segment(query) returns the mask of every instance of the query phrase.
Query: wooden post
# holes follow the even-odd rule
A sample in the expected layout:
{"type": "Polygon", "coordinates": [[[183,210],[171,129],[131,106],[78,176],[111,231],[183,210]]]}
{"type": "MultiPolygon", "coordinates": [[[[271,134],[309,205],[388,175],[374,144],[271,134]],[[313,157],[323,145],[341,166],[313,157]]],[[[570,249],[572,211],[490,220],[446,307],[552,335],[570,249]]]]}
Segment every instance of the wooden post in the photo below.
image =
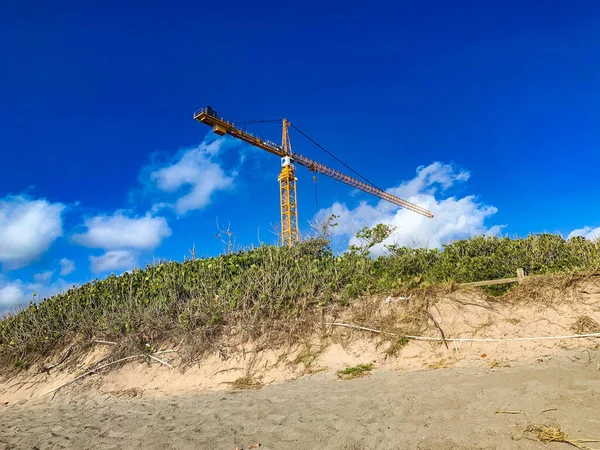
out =
{"type": "Polygon", "coordinates": [[[522,268],[518,268],[517,271],[517,277],[519,280],[519,282],[522,282],[524,280],[525,276],[524,269],[522,268]]]}

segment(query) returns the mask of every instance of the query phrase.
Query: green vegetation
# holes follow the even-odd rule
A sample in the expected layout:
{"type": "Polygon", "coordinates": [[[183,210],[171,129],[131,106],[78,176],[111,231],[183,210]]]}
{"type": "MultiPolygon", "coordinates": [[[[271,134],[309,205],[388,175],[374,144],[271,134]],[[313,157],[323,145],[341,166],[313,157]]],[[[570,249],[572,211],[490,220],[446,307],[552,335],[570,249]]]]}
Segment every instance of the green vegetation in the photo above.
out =
{"type": "MultiPolygon", "coordinates": [[[[371,229],[363,229],[357,236],[362,244],[353,246],[343,255],[335,255],[329,247],[326,234],[306,240],[292,249],[266,245],[213,258],[195,258],[182,262],[164,262],[71,289],[64,293],[30,305],[17,313],[6,316],[0,323],[0,367],[26,367],[39,358],[73,341],[88,342],[93,338],[120,341],[124,339],[142,348],[174,336],[193,337],[196,349],[212,345],[224,331],[236,326],[252,339],[272,332],[291,337],[313,326],[322,308],[348,306],[356,297],[378,293],[403,293],[412,289],[450,281],[469,282],[514,276],[517,268],[523,267],[528,275],[596,269],[600,267],[600,244],[581,238],[566,240],[557,235],[543,234],[520,239],[481,237],[458,241],[438,249],[417,249],[388,245],[385,256],[371,258],[369,251],[388,237],[392,230],[383,224],[371,229]]],[[[490,288],[489,293],[499,293],[505,286],[490,288]]]]}
{"type": "Polygon", "coordinates": [[[373,364],[359,364],[359,365],[347,368],[343,370],[337,370],[337,376],[342,379],[346,380],[353,379],[361,377],[370,373],[373,368],[373,364]]]}
{"type": "Polygon", "coordinates": [[[409,344],[410,340],[405,336],[401,336],[403,337],[397,338],[391,342],[390,346],[386,349],[386,354],[389,356],[396,356],[400,350],[404,347],[409,344]]]}

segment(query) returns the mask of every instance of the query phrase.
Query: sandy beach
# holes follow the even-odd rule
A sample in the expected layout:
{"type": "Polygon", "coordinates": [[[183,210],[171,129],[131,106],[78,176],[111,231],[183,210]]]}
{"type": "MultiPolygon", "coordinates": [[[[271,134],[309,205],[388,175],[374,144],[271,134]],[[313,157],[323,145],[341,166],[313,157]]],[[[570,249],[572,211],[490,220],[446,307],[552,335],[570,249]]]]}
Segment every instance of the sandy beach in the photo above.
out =
{"type": "MultiPolygon", "coordinates": [[[[523,431],[530,424],[557,424],[572,438],[600,438],[600,420],[598,410],[600,373],[596,364],[597,352],[569,351],[547,359],[539,358],[495,371],[476,369],[442,369],[423,372],[402,373],[389,369],[374,370],[371,375],[350,381],[340,381],[333,374],[324,372],[298,380],[265,387],[259,390],[205,392],[192,395],[163,397],[136,391],[79,397],[59,397],[6,406],[1,410],[0,449],[224,449],[247,448],[256,442],[266,449],[538,449],[547,447],[523,431]]],[[[551,448],[566,448],[566,444],[554,443],[551,448]]]]}

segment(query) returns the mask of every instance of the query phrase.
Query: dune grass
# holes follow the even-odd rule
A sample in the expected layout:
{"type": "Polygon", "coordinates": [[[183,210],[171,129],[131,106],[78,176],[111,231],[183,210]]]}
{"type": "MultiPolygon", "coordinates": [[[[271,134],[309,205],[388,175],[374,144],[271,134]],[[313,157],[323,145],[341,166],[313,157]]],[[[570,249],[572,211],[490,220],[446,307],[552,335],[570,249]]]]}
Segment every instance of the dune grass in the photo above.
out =
{"type": "Polygon", "coordinates": [[[342,370],[337,370],[337,377],[343,380],[348,380],[362,377],[366,375],[370,374],[373,368],[373,364],[361,364],[347,368],[342,370]]]}
{"type": "MultiPolygon", "coordinates": [[[[348,308],[357,297],[381,293],[398,294],[441,283],[468,282],[514,276],[517,268],[522,267],[530,275],[592,270],[600,268],[600,248],[598,243],[581,238],[566,240],[557,235],[543,234],[520,239],[481,237],[458,241],[438,249],[418,249],[388,245],[383,256],[373,257],[369,252],[389,235],[389,228],[362,229],[358,236],[362,243],[339,256],[331,250],[325,237],[313,237],[291,249],[268,245],[209,258],[195,258],[182,262],[162,262],[118,276],[113,275],[72,289],[28,306],[17,312],[6,315],[0,322],[0,370],[25,370],[38,360],[74,342],[86,343],[99,338],[120,343],[113,350],[122,354],[145,349],[174,336],[191,344],[187,347],[190,353],[198,354],[207,349],[215,349],[215,343],[226,333],[236,330],[253,340],[266,335],[292,339],[312,332],[325,310],[348,308]]],[[[489,287],[490,294],[502,293],[505,287],[489,287]]]]}

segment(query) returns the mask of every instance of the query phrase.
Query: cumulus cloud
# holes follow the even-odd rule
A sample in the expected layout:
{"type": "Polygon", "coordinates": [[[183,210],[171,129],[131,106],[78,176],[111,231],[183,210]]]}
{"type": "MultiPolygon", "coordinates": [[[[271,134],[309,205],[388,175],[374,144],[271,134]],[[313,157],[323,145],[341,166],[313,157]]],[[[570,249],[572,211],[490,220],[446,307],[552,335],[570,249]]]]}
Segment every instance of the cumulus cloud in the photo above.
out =
{"type": "Polygon", "coordinates": [[[215,192],[228,189],[232,187],[234,179],[232,175],[227,173],[215,159],[227,148],[240,145],[231,138],[224,136],[213,140],[210,134],[200,145],[184,150],[172,163],[156,169],[150,173],[150,182],[162,192],[176,195],[177,199],[173,205],[165,202],[157,203],[152,210],[156,210],[166,207],[173,207],[178,214],[184,214],[190,211],[203,208],[210,204],[212,197],[215,192]]]}
{"type": "Polygon", "coordinates": [[[10,282],[6,280],[0,275],[0,313],[1,313],[14,307],[26,299],[26,294],[24,290],[23,283],[19,280],[10,282]]]}
{"type": "Polygon", "coordinates": [[[595,240],[600,238],[600,227],[595,228],[588,226],[572,231],[568,236],[569,239],[573,237],[580,236],[590,240],[595,240]]]}
{"type": "Polygon", "coordinates": [[[41,284],[46,283],[50,281],[53,275],[53,271],[45,271],[47,272],[39,273],[34,275],[34,279],[35,283],[41,284]]]}
{"type": "Polygon", "coordinates": [[[451,165],[439,162],[435,162],[427,166],[421,166],[417,168],[417,176],[411,180],[404,182],[399,186],[391,189],[388,192],[394,195],[404,198],[412,197],[421,195],[434,196],[436,192],[440,191],[442,192],[452,187],[455,183],[467,181],[470,177],[470,172],[463,170],[458,170],[451,165]]]}
{"type": "Polygon", "coordinates": [[[112,250],[114,251],[109,251],[100,256],[90,256],[91,268],[92,272],[96,273],[120,270],[129,270],[135,267],[138,263],[139,254],[137,252],[130,250],[112,250]]]}
{"type": "Polygon", "coordinates": [[[436,217],[432,220],[410,211],[396,207],[388,202],[381,201],[373,205],[364,201],[354,208],[348,208],[345,204],[335,203],[330,207],[319,211],[316,216],[316,220],[323,220],[332,214],[340,216],[337,220],[338,225],[334,230],[334,235],[348,237],[351,244],[357,243],[353,235],[364,226],[373,227],[381,222],[395,227],[394,233],[383,243],[372,250],[376,255],[383,251],[385,245],[394,244],[415,247],[439,247],[444,243],[474,235],[483,234],[495,235],[501,231],[501,226],[487,226],[484,221],[497,212],[495,207],[483,204],[472,194],[459,198],[452,196],[445,196],[446,191],[458,183],[467,181],[470,175],[468,171],[458,170],[451,165],[436,162],[428,166],[418,167],[416,177],[388,190],[388,192],[432,211],[436,217]]]}
{"type": "Polygon", "coordinates": [[[10,196],[0,200],[0,263],[7,269],[17,269],[29,265],[32,261],[36,260],[47,251],[55,240],[63,235],[62,220],[62,214],[66,206],[59,203],[51,203],[43,199],[34,200],[21,196],[10,196]]]}
{"type": "Polygon", "coordinates": [[[65,276],[70,274],[75,271],[75,262],[66,258],[62,258],[59,262],[60,268],[60,274],[61,276],[65,276]]]}
{"type": "Polygon", "coordinates": [[[39,300],[50,297],[67,289],[69,284],[64,280],[60,278],[52,282],[53,272],[49,271],[40,273],[33,275],[33,281],[25,283],[21,279],[9,280],[0,274],[0,314],[13,310],[17,307],[25,305],[35,298],[35,300],[39,300]]]}
{"type": "Polygon", "coordinates": [[[86,233],[76,234],[72,239],[77,243],[86,247],[108,250],[134,249],[139,250],[152,250],[159,246],[163,239],[171,235],[171,231],[164,217],[155,217],[148,213],[142,217],[127,217],[120,210],[111,215],[100,215],[86,220],[84,224],[87,229],[86,233]]]}

